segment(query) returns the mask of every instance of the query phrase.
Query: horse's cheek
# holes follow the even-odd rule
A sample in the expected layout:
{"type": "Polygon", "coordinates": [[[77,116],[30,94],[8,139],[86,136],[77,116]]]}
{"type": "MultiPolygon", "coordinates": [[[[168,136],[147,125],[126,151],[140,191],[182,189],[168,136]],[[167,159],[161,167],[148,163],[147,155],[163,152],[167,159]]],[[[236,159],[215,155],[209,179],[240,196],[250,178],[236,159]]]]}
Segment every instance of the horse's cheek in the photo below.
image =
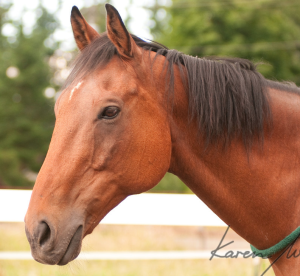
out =
{"type": "Polygon", "coordinates": [[[143,125],[140,129],[139,133],[134,142],[134,154],[131,154],[131,164],[130,187],[128,187],[132,193],[137,193],[144,192],[154,187],[163,177],[168,170],[169,169],[171,153],[171,141],[169,128],[165,122],[161,121],[153,121],[151,120],[143,125]]]}
{"type": "Polygon", "coordinates": [[[145,155],[145,164],[143,167],[143,173],[140,175],[144,178],[140,182],[147,184],[146,190],[153,188],[157,183],[161,180],[168,170],[170,165],[171,150],[171,146],[170,139],[167,139],[167,137],[163,137],[160,134],[160,139],[154,143],[148,148],[149,152],[148,155],[148,159],[145,155]]]}

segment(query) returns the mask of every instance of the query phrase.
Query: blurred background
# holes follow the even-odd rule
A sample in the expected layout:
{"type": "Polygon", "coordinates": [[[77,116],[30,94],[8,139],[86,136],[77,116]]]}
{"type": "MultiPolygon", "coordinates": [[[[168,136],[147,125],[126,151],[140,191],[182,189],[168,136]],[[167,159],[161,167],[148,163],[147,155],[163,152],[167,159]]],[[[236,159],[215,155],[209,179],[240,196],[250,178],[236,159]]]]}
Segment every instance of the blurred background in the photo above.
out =
{"type": "MultiPolygon", "coordinates": [[[[104,3],[109,2],[117,8],[130,32],[144,39],[151,39],[190,55],[201,57],[206,56],[231,56],[249,59],[260,64],[258,69],[268,79],[291,81],[300,86],[300,0],[160,0],[116,0],[112,1],[92,0],[54,0],[50,1],[34,0],[0,0],[0,188],[31,189],[46,154],[55,122],[53,108],[61,87],[71,70],[72,62],[78,53],[72,34],[70,23],[70,12],[73,5],[77,5],[88,22],[99,32],[105,32],[105,14],[104,3]]],[[[201,261],[188,261],[180,266],[176,263],[145,263],[146,269],[140,270],[131,264],[131,271],[122,261],[120,267],[103,263],[104,274],[96,269],[89,274],[80,268],[73,270],[56,270],[52,272],[25,268],[28,264],[21,265],[26,273],[14,271],[14,261],[0,261],[0,275],[64,275],[68,274],[89,275],[148,275],[155,266],[157,275],[170,275],[163,267],[173,267],[175,272],[171,275],[228,275],[224,271],[230,271],[229,275],[252,275],[253,266],[251,262],[231,270],[233,264],[244,261],[233,260],[220,266],[219,272],[211,273],[215,266],[201,261]],[[195,267],[187,274],[183,272],[192,267],[195,267]],[[247,272],[242,270],[249,265],[247,272]]],[[[115,226],[105,226],[104,232],[99,233],[99,242],[106,234],[109,238],[118,240],[125,230],[138,236],[147,244],[132,245],[131,241],[123,247],[129,249],[145,248],[150,250],[163,235],[162,249],[177,248],[189,249],[202,246],[198,239],[198,229],[169,228],[141,227],[126,226],[122,231],[115,226]],[[177,244],[184,233],[188,233],[186,242],[177,244]]],[[[0,223],[0,250],[29,250],[21,224],[10,224],[0,223]]],[[[151,192],[177,193],[192,193],[175,175],[167,174],[164,178],[151,192]]],[[[101,247],[101,241],[98,249],[122,249],[122,246],[109,244],[101,247]]],[[[212,229],[204,234],[208,237],[216,230],[212,229]]],[[[223,234],[222,230],[217,236],[221,238],[223,234]]],[[[92,240],[93,245],[98,244],[92,240]]]]}
{"type": "MultiPolygon", "coordinates": [[[[60,88],[70,71],[72,61],[78,53],[73,37],[70,24],[70,12],[73,5],[77,5],[89,23],[100,32],[105,32],[105,15],[104,2],[109,2],[117,7],[126,25],[131,32],[145,39],[151,39],[188,54],[201,57],[210,55],[242,57],[260,63],[259,70],[266,78],[290,81],[300,84],[300,2],[292,0],[283,1],[275,0],[240,0],[232,1],[210,0],[163,0],[120,0],[110,1],[92,0],[88,1],[70,0],[65,1],[11,0],[0,0],[0,7],[0,131],[0,187],[32,187],[37,173],[45,157],[53,129],[55,119],[53,109],[54,103],[60,93],[60,88]]],[[[190,192],[176,177],[168,175],[153,191],[176,192],[190,192]]]]}

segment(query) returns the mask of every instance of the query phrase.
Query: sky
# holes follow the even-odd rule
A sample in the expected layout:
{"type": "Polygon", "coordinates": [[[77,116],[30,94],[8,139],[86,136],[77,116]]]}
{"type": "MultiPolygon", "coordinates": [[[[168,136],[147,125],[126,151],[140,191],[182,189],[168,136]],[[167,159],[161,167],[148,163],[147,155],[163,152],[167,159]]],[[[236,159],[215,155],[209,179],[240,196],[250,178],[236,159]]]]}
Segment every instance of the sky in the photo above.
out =
{"type": "MultiPolygon", "coordinates": [[[[73,5],[76,5],[79,9],[85,6],[87,7],[100,2],[96,0],[62,0],[62,7],[57,11],[59,0],[1,0],[0,3],[5,3],[12,2],[13,6],[9,12],[9,17],[14,20],[18,20],[22,18],[25,26],[24,31],[30,33],[31,29],[35,22],[36,17],[34,12],[40,1],[41,1],[44,7],[50,12],[55,12],[56,15],[62,26],[54,32],[53,39],[56,40],[61,41],[61,49],[67,51],[73,49],[75,45],[70,23],[70,13],[73,5]]],[[[149,11],[143,8],[145,6],[150,6],[154,4],[155,0],[113,0],[112,3],[118,10],[122,18],[127,18],[127,9],[132,18],[132,20],[129,27],[131,32],[140,37],[151,39],[152,37],[149,30],[149,27],[151,23],[149,11]]],[[[3,28],[4,35],[13,35],[15,31],[12,25],[8,25],[3,28]]],[[[171,0],[160,0],[159,5],[170,5],[171,0]]]]}

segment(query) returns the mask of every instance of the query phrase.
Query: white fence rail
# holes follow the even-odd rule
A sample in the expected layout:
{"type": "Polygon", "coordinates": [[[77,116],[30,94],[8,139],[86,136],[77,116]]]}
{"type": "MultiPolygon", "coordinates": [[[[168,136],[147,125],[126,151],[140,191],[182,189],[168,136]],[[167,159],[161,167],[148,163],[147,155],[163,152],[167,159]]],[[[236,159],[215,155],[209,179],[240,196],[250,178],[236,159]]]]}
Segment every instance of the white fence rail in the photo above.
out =
{"type": "MultiPolygon", "coordinates": [[[[170,194],[154,194],[148,193],[144,194],[130,196],[109,213],[102,221],[101,224],[140,225],[164,225],[187,226],[226,226],[226,224],[220,219],[198,198],[194,195],[170,194]]],[[[209,259],[212,254],[208,251],[137,251],[131,252],[82,252],[77,259],[90,260],[150,260],[173,259],[209,259]]],[[[23,222],[31,196],[31,191],[25,190],[0,190],[0,222],[23,222]]],[[[0,252],[0,260],[27,260],[32,259],[30,252],[0,252]]]]}
{"type": "MultiPolygon", "coordinates": [[[[121,203],[114,209],[102,220],[101,224],[118,224],[141,225],[163,225],[198,226],[226,226],[226,224],[211,211],[199,198],[194,195],[172,194],[156,194],[147,193],[143,194],[135,195],[130,196],[121,203]]],[[[0,222],[23,222],[28,206],[31,194],[31,191],[25,190],[0,190],[0,222]]]]}

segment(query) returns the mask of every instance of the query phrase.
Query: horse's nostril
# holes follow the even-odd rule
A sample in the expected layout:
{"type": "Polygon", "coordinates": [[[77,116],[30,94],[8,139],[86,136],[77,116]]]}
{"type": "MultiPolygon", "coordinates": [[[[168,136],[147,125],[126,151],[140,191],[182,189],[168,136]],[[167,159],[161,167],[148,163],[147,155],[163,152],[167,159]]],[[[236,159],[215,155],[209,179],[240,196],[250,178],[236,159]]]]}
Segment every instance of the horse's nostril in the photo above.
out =
{"type": "Polygon", "coordinates": [[[38,227],[38,241],[40,246],[42,246],[47,243],[47,242],[50,238],[51,234],[51,231],[49,225],[45,222],[44,221],[40,223],[38,227]]]}

